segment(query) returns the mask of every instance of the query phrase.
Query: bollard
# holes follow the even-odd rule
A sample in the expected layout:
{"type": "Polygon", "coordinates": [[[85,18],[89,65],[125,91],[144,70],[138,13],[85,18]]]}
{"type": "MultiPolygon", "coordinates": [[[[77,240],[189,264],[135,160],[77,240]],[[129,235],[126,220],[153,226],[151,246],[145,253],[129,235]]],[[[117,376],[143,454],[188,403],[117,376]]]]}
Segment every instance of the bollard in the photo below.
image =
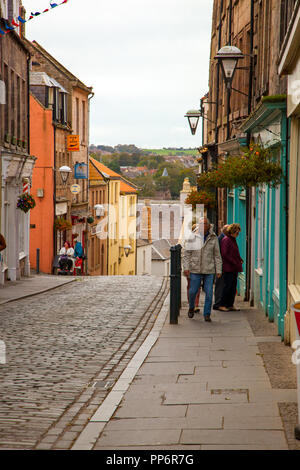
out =
{"type": "Polygon", "coordinates": [[[293,344],[293,348],[297,350],[295,352],[293,355],[293,363],[296,364],[297,370],[298,397],[298,424],[295,428],[295,438],[300,441],[300,302],[293,304],[291,309],[294,313],[295,320],[296,324],[296,340],[293,344]]]}
{"type": "Polygon", "coordinates": [[[40,250],[41,249],[37,248],[36,253],[36,273],[39,274],[40,270],[40,250]]]}
{"type": "Polygon", "coordinates": [[[181,245],[177,245],[170,248],[171,257],[170,278],[170,324],[178,324],[178,317],[180,312],[181,304],[181,245]]]}

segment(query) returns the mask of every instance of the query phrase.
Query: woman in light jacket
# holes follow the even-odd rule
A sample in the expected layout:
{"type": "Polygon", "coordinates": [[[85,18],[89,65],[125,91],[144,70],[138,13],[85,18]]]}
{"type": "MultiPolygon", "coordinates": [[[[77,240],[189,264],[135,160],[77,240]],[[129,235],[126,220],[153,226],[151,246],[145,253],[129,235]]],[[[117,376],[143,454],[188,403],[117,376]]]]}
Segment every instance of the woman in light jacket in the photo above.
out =
{"type": "Polygon", "coordinates": [[[231,224],[227,230],[227,235],[223,238],[221,246],[221,252],[223,264],[223,273],[224,285],[219,310],[222,311],[238,311],[239,309],[234,306],[234,302],[236,294],[238,273],[243,271],[243,266],[242,268],[243,261],[240,256],[239,250],[236,239],[241,230],[240,224],[231,224]]]}

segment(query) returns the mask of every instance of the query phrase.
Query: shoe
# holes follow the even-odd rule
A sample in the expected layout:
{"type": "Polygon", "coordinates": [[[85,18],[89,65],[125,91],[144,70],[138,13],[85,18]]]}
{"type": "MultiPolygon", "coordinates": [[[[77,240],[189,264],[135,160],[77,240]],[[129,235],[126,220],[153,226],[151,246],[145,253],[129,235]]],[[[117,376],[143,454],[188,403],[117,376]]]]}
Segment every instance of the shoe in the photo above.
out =
{"type": "Polygon", "coordinates": [[[205,316],[204,318],[206,322],[211,322],[211,320],[210,316],[205,316]]]}
{"type": "Polygon", "coordinates": [[[219,310],[219,306],[217,305],[213,305],[213,310],[219,310]]]}
{"type": "Polygon", "coordinates": [[[197,307],[194,311],[194,313],[200,313],[200,309],[198,308],[197,307]]]}
{"type": "Polygon", "coordinates": [[[220,308],[219,306],[219,311],[223,311],[226,312],[231,311],[226,307],[221,306],[220,308]]]}
{"type": "Polygon", "coordinates": [[[194,312],[195,314],[194,310],[189,309],[188,313],[188,317],[191,318],[195,317],[194,316],[194,312]]]}

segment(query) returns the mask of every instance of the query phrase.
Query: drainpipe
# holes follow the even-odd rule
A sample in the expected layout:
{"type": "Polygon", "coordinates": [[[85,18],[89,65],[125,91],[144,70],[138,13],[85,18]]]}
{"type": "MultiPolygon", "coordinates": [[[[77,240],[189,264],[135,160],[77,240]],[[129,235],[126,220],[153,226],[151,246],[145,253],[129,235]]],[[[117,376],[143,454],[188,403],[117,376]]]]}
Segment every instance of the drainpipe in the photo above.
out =
{"type": "MultiPolygon", "coordinates": [[[[89,210],[89,193],[90,189],[89,174],[89,151],[90,131],[90,100],[94,97],[94,93],[90,92],[88,96],[88,132],[87,159],[87,194],[88,212],[89,210]]],[[[89,262],[88,253],[89,249],[88,247],[89,243],[88,228],[88,224],[86,221],[86,242],[85,246],[86,256],[86,274],[89,275],[89,265],[88,260],[89,262]]]]}
{"type": "MultiPolygon", "coordinates": [[[[226,140],[230,140],[230,115],[231,109],[230,105],[231,95],[231,89],[232,88],[228,87],[227,92],[227,136],[226,140]]],[[[232,0],[230,0],[229,5],[229,18],[228,37],[228,45],[231,45],[232,25],[232,0]]]]}
{"type": "MultiPolygon", "coordinates": [[[[246,187],[246,262],[247,266],[246,271],[246,283],[245,296],[244,301],[249,301],[253,302],[253,299],[250,299],[251,277],[252,264],[251,261],[251,249],[252,239],[251,232],[252,228],[251,211],[252,206],[251,203],[251,189],[246,187]]],[[[252,103],[253,81],[253,61],[254,39],[254,0],[251,0],[250,27],[250,64],[249,79],[248,102],[248,117],[251,113],[252,103]]],[[[250,142],[250,130],[247,133],[247,145],[249,148],[250,142]]]]}
{"type": "MultiPolygon", "coordinates": [[[[217,65],[217,69],[216,98],[216,107],[215,128],[215,144],[219,143],[218,142],[218,123],[219,105],[219,101],[220,81],[220,65],[218,61],[217,65]]],[[[223,5],[224,1],[222,0],[221,0],[220,7],[219,28],[218,46],[218,50],[222,49],[221,48],[221,43],[222,23],[222,17],[223,5]]]]}
{"type": "MultiPolygon", "coordinates": [[[[56,212],[56,165],[56,127],[53,122],[54,134],[54,169],[53,167],[54,183],[53,201],[54,211],[54,218],[55,220],[56,212]]],[[[57,253],[57,240],[56,231],[53,224],[53,239],[54,255],[54,259],[57,253]]]]}
{"type": "Polygon", "coordinates": [[[289,184],[289,160],[290,138],[290,119],[286,116],[286,152],[285,171],[286,185],[285,189],[286,195],[286,254],[287,252],[286,261],[286,298],[288,303],[289,294],[288,285],[288,276],[289,260],[288,256],[289,250],[288,236],[289,236],[289,184]]]}
{"type": "MultiPolygon", "coordinates": [[[[215,131],[215,149],[213,155],[213,163],[216,164],[218,160],[218,153],[217,146],[219,139],[218,123],[219,111],[219,103],[220,81],[220,65],[218,60],[217,66],[217,70],[216,91],[216,102],[215,131]]],[[[218,46],[218,50],[222,49],[221,48],[222,32],[222,16],[224,0],[221,0],[220,5],[219,25],[218,46]]],[[[216,234],[218,231],[218,188],[215,189],[215,195],[217,203],[216,212],[216,222],[215,226],[216,234]]]]}

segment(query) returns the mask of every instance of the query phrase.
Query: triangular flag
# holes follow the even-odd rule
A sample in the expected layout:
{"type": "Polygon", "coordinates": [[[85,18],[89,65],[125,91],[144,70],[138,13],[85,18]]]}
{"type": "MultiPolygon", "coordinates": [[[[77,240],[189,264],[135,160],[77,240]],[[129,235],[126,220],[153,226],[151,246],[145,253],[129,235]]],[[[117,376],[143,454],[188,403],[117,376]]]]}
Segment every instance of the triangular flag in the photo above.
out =
{"type": "Polygon", "coordinates": [[[295,311],[294,314],[295,312],[295,317],[298,329],[298,333],[300,337],[300,310],[299,312],[295,311]]]}
{"type": "Polygon", "coordinates": [[[58,6],[58,4],[54,3],[52,3],[54,4],[50,3],[51,8],[54,8],[58,6]]]}
{"type": "Polygon", "coordinates": [[[1,35],[5,35],[5,32],[4,31],[0,29],[0,33],[1,35]]]}
{"type": "Polygon", "coordinates": [[[13,19],[11,23],[13,23],[11,24],[17,27],[19,27],[19,25],[20,24],[16,23],[17,22],[13,19]]]}
{"type": "Polygon", "coordinates": [[[10,27],[7,21],[5,21],[5,28],[8,30],[13,30],[16,28],[12,28],[11,25],[10,27]]]}
{"type": "Polygon", "coordinates": [[[18,20],[22,23],[26,23],[26,20],[22,18],[19,16],[18,15],[18,20]]]}

